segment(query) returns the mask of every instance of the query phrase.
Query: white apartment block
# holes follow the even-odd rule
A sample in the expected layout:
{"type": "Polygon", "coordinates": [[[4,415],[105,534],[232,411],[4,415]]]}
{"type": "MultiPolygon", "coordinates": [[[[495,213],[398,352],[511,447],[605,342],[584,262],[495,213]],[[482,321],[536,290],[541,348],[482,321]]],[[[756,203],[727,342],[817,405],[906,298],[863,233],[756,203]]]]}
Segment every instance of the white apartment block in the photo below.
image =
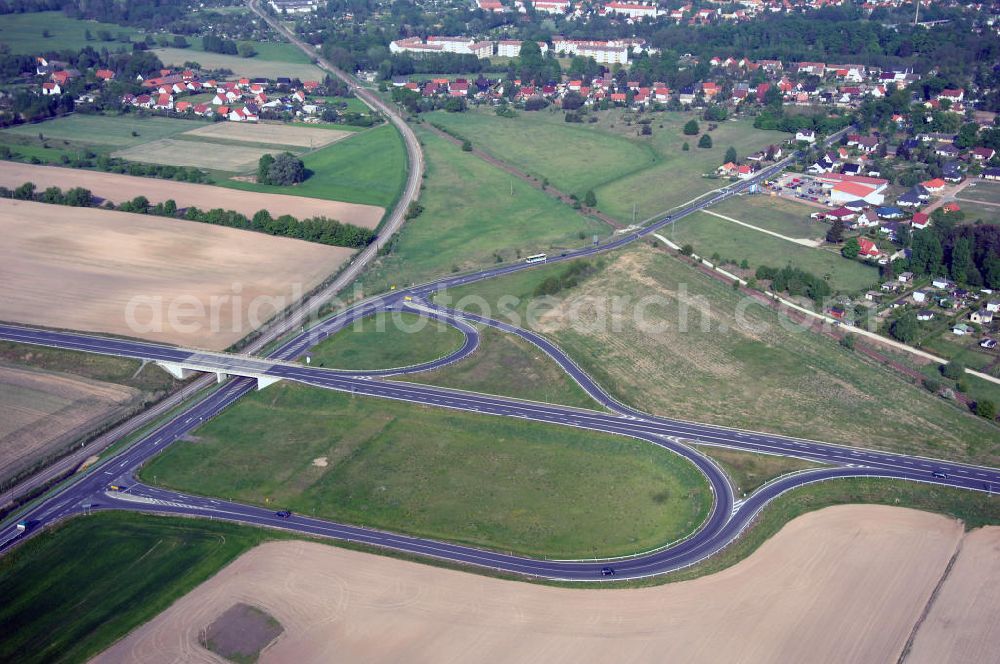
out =
{"type": "Polygon", "coordinates": [[[660,9],[655,3],[647,4],[639,2],[628,2],[616,0],[611,2],[606,3],[603,8],[603,13],[608,14],[615,14],[627,16],[634,19],[640,19],[646,17],[656,18],[667,13],[660,9]]]}
{"type": "Polygon", "coordinates": [[[395,53],[407,52],[416,53],[425,53],[444,52],[462,54],[473,54],[473,46],[480,46],[469,37],[428,36],[426,43],[418,37],[412,37],[394,41],[390,43],[390,52],[395,53]]]}
{"type": "Polygon", "coordinates": [[[627,43],[616,41],[602,41],[572,40],[559,37],[553,39],[553,48],[556,53],[571,56],[591,57],[600,64],[627,64],[630,49],[627,43]]]}
{"type": "MultiPolygon", "coordinates": [[[[521,40],[500,40],[496,42],[496,55],[503,57],[518,57],[520,53],[522,42],[521,40]]],[[[544,42],[538,42],[542,55],[546,55],[548,51],[548,45],[544,42]]]]}

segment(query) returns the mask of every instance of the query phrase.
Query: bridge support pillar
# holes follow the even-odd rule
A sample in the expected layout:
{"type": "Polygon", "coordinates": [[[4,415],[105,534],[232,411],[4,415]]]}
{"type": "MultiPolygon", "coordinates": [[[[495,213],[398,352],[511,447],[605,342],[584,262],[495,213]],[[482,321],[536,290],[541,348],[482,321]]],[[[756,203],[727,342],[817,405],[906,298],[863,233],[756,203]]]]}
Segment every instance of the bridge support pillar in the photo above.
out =
{"type": "Polygon", "coordinates": [[[185,380],[197,372],[172,362],[156,361],[155,363],[170,374],[170,375],[179,380],[185,380]]]}

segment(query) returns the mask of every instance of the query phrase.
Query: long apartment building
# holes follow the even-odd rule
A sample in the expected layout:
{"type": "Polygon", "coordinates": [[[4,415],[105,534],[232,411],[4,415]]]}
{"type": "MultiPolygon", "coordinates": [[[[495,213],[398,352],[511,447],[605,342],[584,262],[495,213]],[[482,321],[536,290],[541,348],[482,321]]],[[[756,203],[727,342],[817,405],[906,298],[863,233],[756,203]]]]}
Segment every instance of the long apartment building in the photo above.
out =
{"type": "Polygon", "coordinates": [[[553,50],[557,55],[591,57],[600,64],[627,64],[631,52],[635,50],[641,50],[645,43],[643,39],[630,39],[606,41],[590,40],[574,40],[556,35],[553,39],[553,50]]]}

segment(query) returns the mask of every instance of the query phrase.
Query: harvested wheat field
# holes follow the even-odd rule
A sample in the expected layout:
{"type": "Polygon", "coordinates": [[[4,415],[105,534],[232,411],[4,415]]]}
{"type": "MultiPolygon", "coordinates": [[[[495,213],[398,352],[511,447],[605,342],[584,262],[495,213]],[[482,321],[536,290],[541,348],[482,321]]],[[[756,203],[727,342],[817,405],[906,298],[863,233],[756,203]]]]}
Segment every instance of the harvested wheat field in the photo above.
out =
{"type": "Polygon", "coordinates": [[[221,139],[229,141],[284,145],[295,147],[319,148],[356,134],[354,132],[284,124],[220,122],[207,125],[190,131],[184,132],[184,136],[200,137],[209,140],[221,139]]]}
{"type": "Polygon", "coordinates": [[[643,589],[561,589],[495,579],[306,542],[273,542],[252,550],[97,658],[97,662],[221,662],[198,644],[199,632],[238,602],[256,606],[276,619],[285,631],[261,653],[260,662],[660,662],[895,662],[963,533],[959,522],[925,512],[881,506],[841,506],[814,512],[792,521],[748,559],[723,572],[691,581],[643,589]]]}
{"type": "Polygon", "coordinates": [[[8,478],[27,468],[50,453],[68,444],[78,431],[90,429],[140,395],[139,391],[125,386],[91,380],[69,375],[0,365],[0,478],[8,478]]]}
{"type": "Polygon", "coordinates": [[[130,161],[179,166],[189,166],[229,172],[239,172],[253,170],[263,154],[274,152],[272,148],[217,144],[175,139],[160,139],[113,152],[112,156],[130,161]]]}
{"type": "Polygon", "coordinates": [[[335,272],[353,254],[353,250],[201,223],[89,208],[76,208],[28,202],[0,200],[0,285],[0,320],[45,326],[116,334],[212,350],[225,349],[335,272]]]}
{"type": "Polygon", "coordinates": [[[300,219],[322,216],[370,229],[376,228],[384,212],[383,207],[326,200],[291,195],[247,192],[206,185],[58,167],[0,161],[0,186],[14,188],[28,181],[35,183],[39,191],[53,185],[65,190],[75,187],[86,187],[97,197],[119,203],[143,194],[153,205],[172,198],[180,208],[194,206],[204,210],[216,208],[235,210],[249,217],[264,208],[274,216],[290,214],[300,219]]]}
{"type": "Polygon", "coordinates": [[[1000,534],[1000,528],[989,527],[973,531],[965,537],[955,563],[921,626],[905,661],[909,664],[965,663],[997,661],[1000,648],[1000,534]]]}

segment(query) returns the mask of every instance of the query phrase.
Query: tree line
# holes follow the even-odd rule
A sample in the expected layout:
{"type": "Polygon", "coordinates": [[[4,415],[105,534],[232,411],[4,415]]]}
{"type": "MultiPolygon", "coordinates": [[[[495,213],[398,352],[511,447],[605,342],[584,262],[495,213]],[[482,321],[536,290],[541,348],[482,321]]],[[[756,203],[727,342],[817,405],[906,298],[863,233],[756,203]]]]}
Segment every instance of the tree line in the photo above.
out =
{"type": "MultiPolygon", "coordinates": [[[[260,210],[250,218],[236,211],[219,208],[203,210],[193,206],[180,210],[173,198],[153,205],[146,196],[141,195],[115,206],[110,200],[103,204],[104,209],[182,219],[259,232],[334,246],[361,248],[371,243],[377,237],[374,231],[321,216],[300,220],[291,215],[272,216],[267,209],[260,210]]],[[[82,187],[75,187],[65,191],[54,185],[40,192],[34,183],[26,182],[16,188],[0,187],[0,197],[21,200],[78,207],[89,207],[94,205],[95,200],[90,190],[82,187]]]]}

